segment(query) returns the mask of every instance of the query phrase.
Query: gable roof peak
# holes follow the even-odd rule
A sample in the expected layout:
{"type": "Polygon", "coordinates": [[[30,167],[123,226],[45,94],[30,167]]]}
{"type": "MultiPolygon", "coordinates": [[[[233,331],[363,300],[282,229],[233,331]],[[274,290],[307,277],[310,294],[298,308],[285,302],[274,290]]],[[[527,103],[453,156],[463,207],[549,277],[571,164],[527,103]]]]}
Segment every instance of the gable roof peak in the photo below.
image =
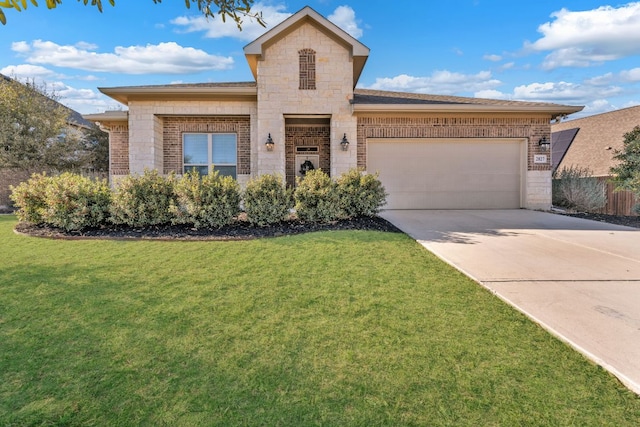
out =
{"type": "Polygon", "coordinates": [[[316,26],[323,32],[333,39],[347,48],[353,61],[353,66],[354,88],[362,72],[365,63],[369,55],[370,49],[345,31],[333,23],[309,6],[306,6],[282,22],[278,24],[244,47],[245,55],[254,76],[257,81],[257,70],[258,62],[264,58],[264,52],[266,47],[276,42],[304,24],[309,23],[316,26]]]}

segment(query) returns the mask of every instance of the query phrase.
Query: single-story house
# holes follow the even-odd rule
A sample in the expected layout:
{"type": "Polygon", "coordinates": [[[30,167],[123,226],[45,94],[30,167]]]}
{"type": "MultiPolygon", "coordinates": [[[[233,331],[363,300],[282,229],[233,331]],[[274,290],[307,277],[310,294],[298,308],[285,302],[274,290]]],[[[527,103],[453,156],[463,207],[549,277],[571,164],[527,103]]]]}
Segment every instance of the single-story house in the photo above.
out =
{"type": "MultiPolygon", "coordinates": [[[[552,124],[552,145],[553,171],[577,167],[583,169],[588,169],[593,177],[598,177],[606,182],[611,176],[610,168],[617,164],[614,155],[623,149],[624,134],[632,131],[635,127],[640,125],[640,105],[609,112],[552,124]]],[[[636,202],[631,192],[613,192],[613,185],[609,184],[607,190],[608,201],[603,213],[622,215],[628,215],[633,214],[632,209],[636,202]]]]}
{"type": "Polygon", "coordinates": [[[127,106],[128,111],[88,115],[84,118],[97,122],[110,133],[110,176],[113,181],[128,174],[140,174],[146,169],[180,173],[195,167],[205,174],[214,169],[235,177],[241,185],[252,177],[268,173],[280,174],[292,187],[309,162],[334,177],[355,166],[372,173],[377,172],[389,195],[387,208],[406,209],[479,209],[512,208],[548,209],[551,205],[551,157],[548,151],[552,120],[580,111],[583,107],[533,102],[525,102],[381,91],[355,88],[371,50],[308,6],[245,46],[244,52],[255,82],[158,85],[100,88],[103,93],[127,106]]]}

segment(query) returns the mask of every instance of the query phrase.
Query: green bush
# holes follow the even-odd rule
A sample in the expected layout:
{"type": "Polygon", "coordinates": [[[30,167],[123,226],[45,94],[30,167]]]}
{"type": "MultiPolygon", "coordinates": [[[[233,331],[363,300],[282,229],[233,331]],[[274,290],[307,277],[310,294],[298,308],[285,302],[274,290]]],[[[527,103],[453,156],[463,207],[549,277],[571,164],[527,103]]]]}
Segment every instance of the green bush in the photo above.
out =
{"type": "Polygon", "coordinates": [[[384,188],[378,178],[378,174],[366,174],[362,170],[353,168],[342,174],[337,180],[337,189],[340,200],[340,207],[343,213],[347,218],[351,218],[359,216],[375,216],[386,202],[386,193],[384,188]]]}
{"type": "Polygon", "coordinates": [[[293,205],[292,194],[291,190],[287,189],[281,177],[275,175],[265,174],[248,182],[244,192],[244,209],[247,215],[247,221],[253,225],[264,226],[280,222],[286,220],[293,205]]]}
{"type": "Polygon", "coordinates": [[[571,166],[573,167],[563,169],[554,173],[552,185],[552,202],[554,205],[578,211],[587,212],[595,212],[602,208],[606,205],[606,200],[605,183],[597,178],[592,177],[589,169],[571,166]]]}
{"type": "Polygon", "coordinates": [[[68,231],[79,230],[89,227],[94,227],[104,223],[108,216],[111,192],[106,180],[95,180],[67,172],[50,179],[45,194],[46,208],[43,215],[44,222],[48,224],[68,231]]]}
{"type": "Polygon", "coordinates": [[[296,214],[302,221],[321,222],[330,222],[338,219],[343,215],[340,206],[340,197],[338,193],[336,183],[332,181],[330,177],[320,169],[316,169],[306,173],[304,179],[297,179],[297,185],[294,194],[296,214]]]}
{"type": "Polygon", "coordinates": [[[46,173],[40,174],[33,174],[30,179],[22,183],[15,187],[13,186],[10,187],[12,191],[10,198],[17,209],[16,214],[19,220],[24,222],[28,222],[36,224],[43,224],[44,220],[43,215],[46,208],[46,190],[52,178],[46,175],[46,173]]]}
{"type": "Polygon", "coordinates": [[[112,196],[111,213],[111,221],[116,224],[124,224],[136,227],[171,223],[174,218],[170,206],[177,204],[174,189],[176,179],[173,174],[166,177],[162,176],[155,170],[145,170],[144,175],[134,175],[128,176],[119,181],[116,190],[112,196]]]}
{"type": "Polygon", "coordinates": [[[236,181],[231,177],[223,177],[216,171],[212,174],[201,177],[195,170],[186,174],[175,184],[176,203],[170,208],[174,215],[174,223],[190,224],[197,228],[203,227],[219,228],[232,222],[240,211],[240,189],[236,181]]]}

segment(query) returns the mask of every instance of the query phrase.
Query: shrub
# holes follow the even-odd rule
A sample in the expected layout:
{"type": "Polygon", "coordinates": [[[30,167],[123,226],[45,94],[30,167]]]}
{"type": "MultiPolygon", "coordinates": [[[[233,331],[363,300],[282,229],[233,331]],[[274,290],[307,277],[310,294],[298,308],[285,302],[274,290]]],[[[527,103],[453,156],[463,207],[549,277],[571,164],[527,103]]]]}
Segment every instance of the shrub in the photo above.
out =
{"type": "Polygon", "coordinates": [[[240,190],[236,181],[231,177],[223,177],[216,171],[212,174],[201,177],[195,170],[184,175],[175,185],[176,202],[172,205],[171,209],[174,214],[174,223],[192,224],[196,228],[204,227],[219,228],[231,223],[240,211],[240,190]]]}
{"type": "Polygon", "coordinates": [[[315,222],[329,222],[340,218],[342,214],[340,207],[340,198],[335,184],[328,175],[319,169],[306,172],[304,179],[297,179],[297,186],[294,193],[296,213],[301,220],[315,222]]]}
{"type": "Polygon", "coordinates": [[[46,208],[46,190],[52,178],[45,173],[39,174],[34,173],[31,178],[15,187],[11,186],[12,191],[10,198],[17,209],[16,214],[19,220],[25,222],[30,222],[36,224],[44,224],[43,214],[46,208]]]}
{"type": "Polygon", "coordinates": [[[606,203],[605,183],[592,176],[589,169],[572,166],[555,172],[552,189],[552,199],[553,204],[559,206],[579,211],[590,212],[594,212],[604,207],[606,203]]]}
{"type": "Polygon", "coordinates": [[[111,192],[106,180],[95,180],[67,172],[51,179],[46,187],[45,196],[46,208],[43,215],[44,222],[67,231],[80,230],[88,227],[97,226],[105,222],[108,216],[111,192]]]}
{"type": "Polygon", "coordinates": [[[386,202],[386,193],[384,188],[378,178],[378,174],[365,174],[362,170],[353,168],[342,174],[337,180],[337,189],[340,200],[340,207],[346,217],[349,218],[360,216],[375,216],[386,202]]]}
{"type": "Polygon", "coordinates": [[[247,184],[244,193],[244,209],[247,215],[247,221],[253,225],[264,226],[284,221],[288,217],[290,208],[293,207],[291,190],[287,189],[283,182],[282,178],[275,175],[266,174],[251,180],[247,184]]]}
{"type": "Polygon", "coordinates": [[[155,170],[145,170],[144,175],[134,175],[123,178],[119,183],[112,197],[111,212],[111,221],[116,224],[124,224],[137,227],[171,223],[173,216],[170,207],[176,203],[176,197],[174,193],[175,177],[172,173],[167,177],[162,176],[155,170]]]}

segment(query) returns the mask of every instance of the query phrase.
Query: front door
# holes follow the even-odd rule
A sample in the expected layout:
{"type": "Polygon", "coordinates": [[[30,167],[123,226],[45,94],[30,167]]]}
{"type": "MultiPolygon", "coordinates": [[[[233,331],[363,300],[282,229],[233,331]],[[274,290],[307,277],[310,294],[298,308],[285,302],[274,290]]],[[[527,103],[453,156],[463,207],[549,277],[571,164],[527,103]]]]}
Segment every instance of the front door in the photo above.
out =
{"type": "Polygon", "coordinates": [[[293,119],[287,118],[285,123],[286,165],[286,182],[288,186],[295,187],[296,177],[302,177],[301,169],[303,171],[308,167],[302,168],[302,164],[307,160],[312,164],[314,169],[322,169],[325,173],[330,174],[330,118],[297,118],[293,119]]]}

